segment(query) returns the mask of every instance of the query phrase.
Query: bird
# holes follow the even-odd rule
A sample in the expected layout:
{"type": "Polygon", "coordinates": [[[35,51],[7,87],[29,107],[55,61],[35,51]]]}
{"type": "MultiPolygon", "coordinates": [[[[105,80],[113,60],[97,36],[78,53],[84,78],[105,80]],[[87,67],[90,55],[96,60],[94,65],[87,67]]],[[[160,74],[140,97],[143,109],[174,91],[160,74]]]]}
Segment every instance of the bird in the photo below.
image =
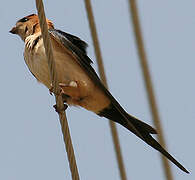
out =
{"type": "MultiPolygon", "coordinates": [[[[152,136],[152,134],[157,134],[157,131],[149,125],[135,117],[127,113],[124,109],[103,84],[92,66],[92,60],[88,57],[86,49],[87,49],[88,44],[78,37],[54,28],[54,24],[51,20],[47,19],[46,20],[53,50],[55,64],[58,75],[58,80],[63,100],[68,106],[79,106],[93,112],[99,116],[104,117],[121,125],[130,131],[141,139],[146,143],[161,153],[184,172],[189,173],[189,171],[161,146],[152,136]]],[[[15,26],[10,31],[10,33],[18,35],[23,40],[25,45],[24,50],[24,59],[30,71],[37,80],[44,85],[52,92],[53,87],[51,81],[42,35],[38,17],[35,13],[22,18],[17,21],[15,26]]]]}

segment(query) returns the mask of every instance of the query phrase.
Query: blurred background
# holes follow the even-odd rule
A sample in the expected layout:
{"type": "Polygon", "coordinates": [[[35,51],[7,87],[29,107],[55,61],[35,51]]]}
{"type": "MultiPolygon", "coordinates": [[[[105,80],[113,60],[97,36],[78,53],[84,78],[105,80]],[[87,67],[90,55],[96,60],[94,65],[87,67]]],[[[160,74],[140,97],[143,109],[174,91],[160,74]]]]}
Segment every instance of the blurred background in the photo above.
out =
{"type": "MultiPolygon", "coordinates": [[[[1,101],[0,106],[1,117],[0,124],[0,179],[4,180],[65,179],[71,179],[69,168],[60,126],[57,114],[51,106],[55,103],[54,99],[43,85],[39,84],[31,74],[24,63],[23,56],[24,43],[16,36],[8,32],[15,24],[18,19],[33,13],[37,13],[34,0],[26,0],[15,1],[7,0],[1,2],[0,10],[1,24],[1,32],[0,55],[1,63],[0,70],[1,92],[0,97],[1,101]]],[[[195,90],[194,78],[195,58],[195,1],[191,0],[185,1],[171,0],[158,1],[152,0],[137,0],[138,8],[145,45],[164,132],[169,152],[191,172],[188,176],[171,163],[171,169],[176,180],[191,180],[195,179],[193,171],[195,167],[195,145],[193,139],[195,135],[194,129],[195,125],[195,98],[194,94],[195,90]]],[[[98,33],[110,91],[129,113],[148,123],[153,125],[137,53],[127,0],[93,0],[92,4],[98,33]]],[[[81,179],[88,180],[96,180],[105,179],[120,180],[108,120],[98,117],[94,114],[80,108],[71,107],[67,109],[67,114],[77,162],[81,179]]],[[[156,179],[165,180],[159,153],[151,148],[118,124],[117,126],[128,179],[143,180],[156,179]]],[[[89,44],[88,55],[94,62],[93,67],[97,70],[96,61],[85,8],[84,1],[72,0],[60,0],[58,1],[44,1],[46,16],[54,22],[56,28],[78,36],[89,44]]]]}

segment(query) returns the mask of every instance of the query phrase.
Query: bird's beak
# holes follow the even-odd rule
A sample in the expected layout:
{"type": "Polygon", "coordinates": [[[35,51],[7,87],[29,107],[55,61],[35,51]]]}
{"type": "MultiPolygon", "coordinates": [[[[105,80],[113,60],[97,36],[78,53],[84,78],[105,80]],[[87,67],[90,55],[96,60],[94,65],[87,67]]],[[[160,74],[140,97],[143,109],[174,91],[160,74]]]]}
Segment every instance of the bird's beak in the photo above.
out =
{"type": "Polygon", "coordinates": [[[17,34],[17,29],[15,25],[9,32],[13,34],[17,34]]]}

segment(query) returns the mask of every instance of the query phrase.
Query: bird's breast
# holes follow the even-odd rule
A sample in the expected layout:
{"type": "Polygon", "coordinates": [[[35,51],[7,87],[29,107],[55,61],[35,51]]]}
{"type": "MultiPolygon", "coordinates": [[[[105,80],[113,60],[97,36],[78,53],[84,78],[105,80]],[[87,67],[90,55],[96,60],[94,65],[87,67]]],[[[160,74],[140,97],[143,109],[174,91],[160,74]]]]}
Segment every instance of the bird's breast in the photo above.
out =
{"type": "MultiPolygon", "coordinates": [[[[33,48],[26,45],[25,44],[24,57],[25,61],[29,69],[39,82],[43,83],[43,84],[49,88],[51,88],[51,84],[49,72],[46,55],[45,54],[45,50],[43,45],[43,41],[41,38],[33,48]]],[[[31,42],[33,43],[36,39],[35,37],[35,40],[31,42]]]]}

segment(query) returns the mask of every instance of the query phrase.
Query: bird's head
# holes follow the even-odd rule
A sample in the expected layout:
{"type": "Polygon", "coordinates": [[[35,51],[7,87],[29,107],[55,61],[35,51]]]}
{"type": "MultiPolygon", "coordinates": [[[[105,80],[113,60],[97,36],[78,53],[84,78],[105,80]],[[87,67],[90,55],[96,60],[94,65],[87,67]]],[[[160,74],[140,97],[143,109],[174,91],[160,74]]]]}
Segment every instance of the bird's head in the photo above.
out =
{"type": "MultiPolygon", "coordinates": [[[[23,18],[17,21],[15,26],[10,30],[10,33],[19,35],[24,42],[25,38],[36,33],[40,32],[39,18],[38,17],[36,14],[32,14],[28,16],[26,16],[23,18]]],[[[46,19],[48,25],[48,29],[52,29],[54,28],[53,24],[50,20],[46,19]]]]}

